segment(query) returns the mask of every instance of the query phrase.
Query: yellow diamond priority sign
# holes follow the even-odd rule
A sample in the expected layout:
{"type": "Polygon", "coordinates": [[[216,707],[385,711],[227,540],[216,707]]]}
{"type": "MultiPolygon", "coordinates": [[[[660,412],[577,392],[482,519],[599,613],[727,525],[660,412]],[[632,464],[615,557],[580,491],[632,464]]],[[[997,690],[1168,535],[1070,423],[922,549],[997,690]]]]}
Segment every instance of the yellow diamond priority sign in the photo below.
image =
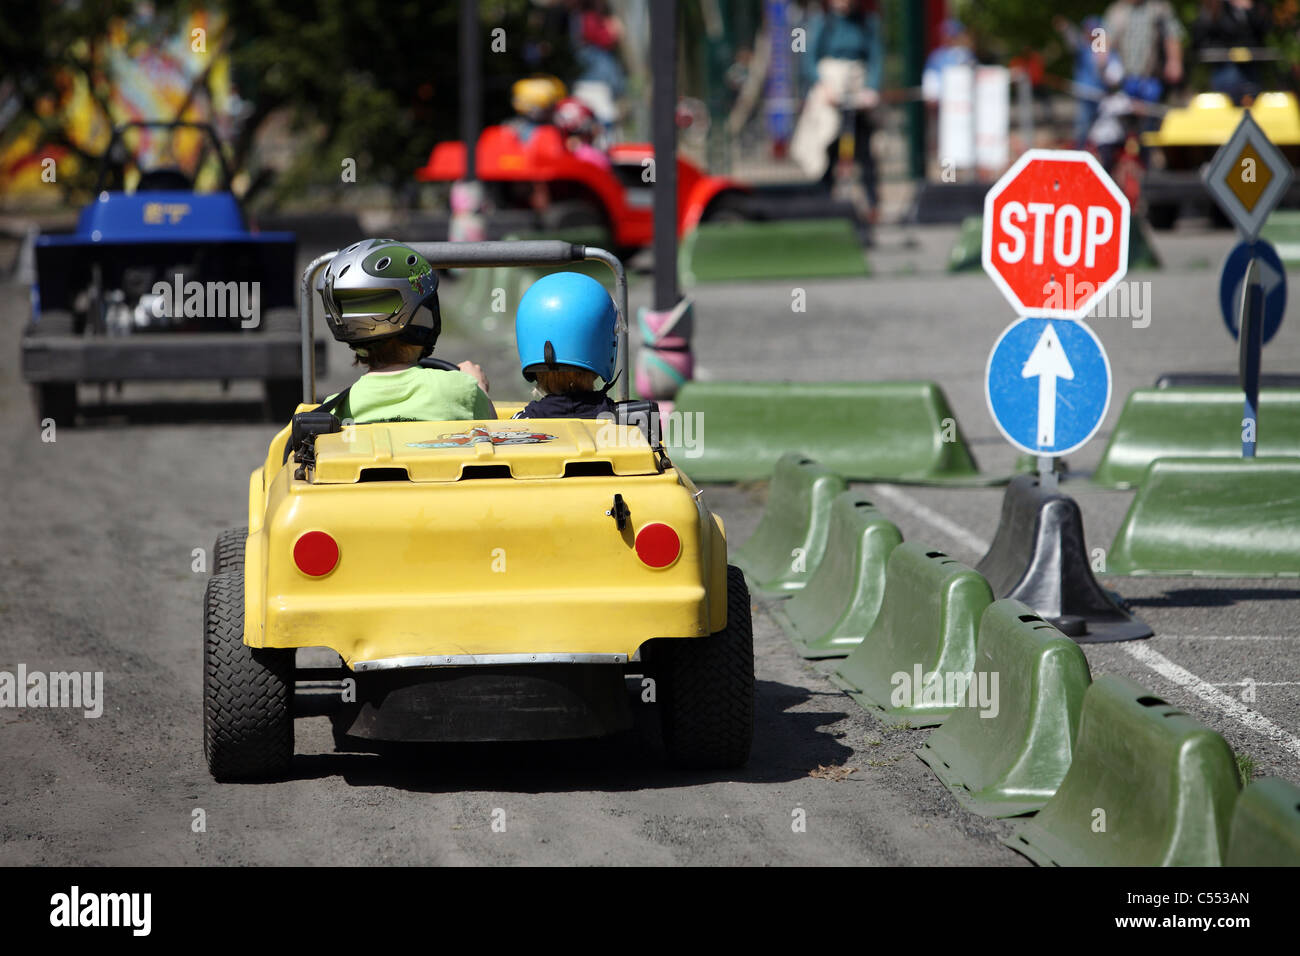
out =
{"type": "Polygon", "coordinates": [[[1228,141],[1218,151],[1205,171],[1204,182],[1212,196],[1247,241],[1255,241],[1268,215],[1284,195],[1291,182],[1293,171],[1285,157],[1269,140],[1247,110],[1240,123],[1228,141]]]}
{"type": "Polygon", "coordinates": [[[1252,212],[1269,184],[1273,178],[1271,170],[1261,158],[1250,142],[1246,142],[1240,153],[1229,165],[1224,178],[1225,183],[1248,212],[1252,212]]]}

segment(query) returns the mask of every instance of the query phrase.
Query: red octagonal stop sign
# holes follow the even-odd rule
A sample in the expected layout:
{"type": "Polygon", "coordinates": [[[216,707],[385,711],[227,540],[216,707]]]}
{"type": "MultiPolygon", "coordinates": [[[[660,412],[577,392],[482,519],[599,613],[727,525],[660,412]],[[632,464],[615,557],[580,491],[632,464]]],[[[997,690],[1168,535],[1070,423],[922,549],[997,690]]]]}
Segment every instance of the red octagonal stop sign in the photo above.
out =
{"type": "Polygon", "coordinates": [[[1091,153],[1034,149],[1026,152],[986,194],[983,225],[983,267],[1019,314],[1050,318],[1081,319],[1119,282],[1127,270],[1130,210],[1128,201],[1091,153]]]}

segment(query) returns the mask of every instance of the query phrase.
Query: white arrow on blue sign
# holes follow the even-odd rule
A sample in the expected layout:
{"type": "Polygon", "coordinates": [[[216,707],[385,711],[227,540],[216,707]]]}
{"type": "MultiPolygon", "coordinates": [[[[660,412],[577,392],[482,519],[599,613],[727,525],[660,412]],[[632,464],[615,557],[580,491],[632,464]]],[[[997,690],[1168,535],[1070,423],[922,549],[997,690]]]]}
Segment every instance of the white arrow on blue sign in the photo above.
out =
{"type": "Polygon", "coordinates": [[[1253,242],[1242,242],[1233,248],[1223,266],[1220,284],[1220,305],[1225,324],[1235,340],[1239,335],[1238,322],[1242,299],[1242,284],[1251,259],[1258,259],[1264,294],[1264,314],[1261,341],[1266,344],[1273,338],[1282,323],[1287,299],[1286,270],[1275,248],[1264,239],[1253,242]]]}
{"type": "Polygon", "coordinates": [[[1108,358],[1099,340],[1089,327],[1080,321],[1025,317],[1012,324],[999,337],[990,354],[986,370],[986,397],[991,415],[1004,437],[1017,448],[1037,456],[1061,456],[1081,448],[1095,433],[1106,416],[1111,396],[1111,373],[1108,358]]]}

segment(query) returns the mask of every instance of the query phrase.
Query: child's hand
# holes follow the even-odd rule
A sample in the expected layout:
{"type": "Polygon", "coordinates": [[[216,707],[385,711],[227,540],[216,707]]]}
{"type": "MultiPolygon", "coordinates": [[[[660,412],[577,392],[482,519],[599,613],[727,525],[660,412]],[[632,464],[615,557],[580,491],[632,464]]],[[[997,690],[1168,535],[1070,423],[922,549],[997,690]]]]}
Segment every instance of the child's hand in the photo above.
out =
{"type": "Polygon", "coordinates": [[[467,360],[458,364],[458,368],[475,379],[485,393],[489,392],[489,384],[486,375],[481,367],[475,363],[467,360]]]}

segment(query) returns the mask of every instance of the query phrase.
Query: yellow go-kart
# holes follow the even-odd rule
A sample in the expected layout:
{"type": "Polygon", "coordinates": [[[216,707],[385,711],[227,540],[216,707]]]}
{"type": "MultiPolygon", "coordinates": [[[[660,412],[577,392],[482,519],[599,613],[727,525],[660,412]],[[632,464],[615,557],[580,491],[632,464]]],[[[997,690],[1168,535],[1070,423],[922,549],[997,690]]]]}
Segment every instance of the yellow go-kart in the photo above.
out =
{"type": "Polygon", "coordinates": [[[221,534],[204,603],[204,749],[210,773],[219,780],[265,779],[290,772],[294,749],[295,683],[334,681],[339,693],[333,714],[336,742],[358,750],[382,741],[504,741],[594,737],[629,729],[638,705],[658,708],[667,756],[674,765],[725,769],[746,763],[752,740],[754,679],[749,595],[739,570],[728,566],[724,524],[704,506],[700,490],[669,461],[659,440],[657,406],[627,400],[626,282],[621,262],[607,251],[558,241],[478,243],[411,243],[435,267],[536,266],[597,259],[614,270],[619,311],[619,414],[610,420],[508,419],[520,406],[497,403],[500,420],[348,424],[315,408],[311,289],[331,254],[316,259],[303,274],[300,292],[304,400],[249,479],[248,526],[221,534]],[[295,651],[326,647],[342,659],[336,668],[296,668],[295,651]]]}
{"type": "MultiPolygon", "coordinates": [[[[1227,142],[1241,121],[1244,110],[1223,93],[1203,93],[1194,96],[1186,107],[1170,109],[1165,115],[1158,129],[1141,135],[1142,144],[1152,149],[1150,164],[1141,188],[1150,222],[1157,229],[1172,229],[1185,205],[1200,205],[1214,211],[1201,179],[1202,170],[1222,145],[1227,142]]],[[[1251,114],[1272,143],[1279,148],[1293,165],[1300,164],[1300,104],[1292,92],[1263,92],[1256,97],[1250,107],[1251,114]]],[[[1300,186],[1293,186],[1285,202],[1300,199],[1300,186]]]]}

